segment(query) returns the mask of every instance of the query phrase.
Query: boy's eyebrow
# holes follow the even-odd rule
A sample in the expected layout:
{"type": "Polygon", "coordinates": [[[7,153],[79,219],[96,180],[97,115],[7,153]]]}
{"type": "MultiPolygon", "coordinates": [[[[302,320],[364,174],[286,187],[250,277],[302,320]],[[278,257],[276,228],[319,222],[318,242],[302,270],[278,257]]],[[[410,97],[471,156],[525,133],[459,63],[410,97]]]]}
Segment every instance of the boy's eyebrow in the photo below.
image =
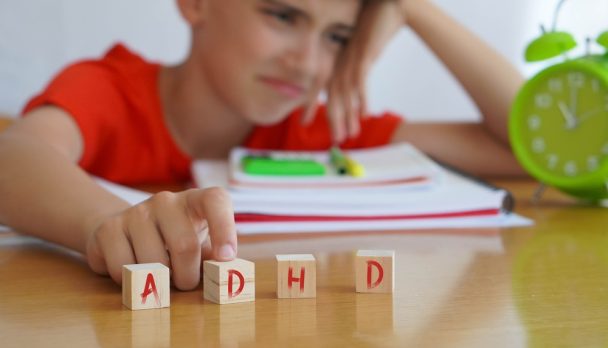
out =
{"type": "Polygon", "coordinates": [[[261,2],[270,4],[284,7],[288,10],[293,12],[293,13],[301,16],[306,18],[307,20],[311,20],[310,15],[301,9],[294,6],[293,5],[283,1],[277,0],[262,0],[261,2]]]}
{"type": "MultiPolygon", "coordinates": [[[[295,14],[301,16],[308,21],[310,21],[311,17],[308,13],[301,9],[293,5],[283,1],[277,0],[261,0],[261,2],[284,7],[288,10],[293,12],[295,14]]],[[[338,29],[350,32],[348,33],[354,32],[355,28],[353,25],[342,23],[337,23],[338,29]]]]}

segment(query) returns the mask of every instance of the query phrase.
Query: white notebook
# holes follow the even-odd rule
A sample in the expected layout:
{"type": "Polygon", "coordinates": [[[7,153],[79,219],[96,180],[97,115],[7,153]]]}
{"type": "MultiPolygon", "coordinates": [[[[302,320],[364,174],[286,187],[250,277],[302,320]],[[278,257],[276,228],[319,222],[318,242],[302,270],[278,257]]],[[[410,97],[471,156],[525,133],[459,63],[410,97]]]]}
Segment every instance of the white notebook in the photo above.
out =
{"type": "MultiPolygon", "coordinates": [[[[239,168],[240,158],[250,153],[242,149],[235,150],[229,163],[222,161],[196,161],[193,166],[194,182],[200,187],[220,186],[228,189],[233,201],[236,221],[240,232],[251,232],[337,230],[454,227],[483,227],[530,223],[526,220],[508,213],[512,204],[508,191],[483,184],[442,167],[408,144],[398,144],[378,148],[348,151],[349,155],[362,163],[371,174],[364,185],[358,186],[356,179],[334,175],[313,178],[251,177],[239,168]],[[382,181],[388,178],[406,178],[425,177],[426,181],[406,184],[388,184],[382,181]],[[367,183],[374,180],[380,184],[370,187],[367,183]],[[341,185],[339,180],[344,180],[349,185],[341,185]],[[314,182],[318,187],[308,185],[314,182]]],[[[272,156],[311,156],[311,153],[299,153],[275,151],[272,156]]],[[[313,153],[319,161],[325,161],[327,154],[313,153]]]]}
{"type": "MultiPolygon", "coordinates": [[[[328,151],[317,151],[311,152],[251,150],[243,148],[235,148],[230,155],[228,176],[230,187],[236,189],[250,189],[255,190],[280,189],[285,188],[289,191],[295,190],[324,189],[376,188],[388,185],[392,188],[396,186],[426,185],[439,174],[440,168],[414,147],[406,143],[399,144],[356,150],[346,151],[349,157],[361,164],[365,169],[365,177],[355,177],[337,174],[330,162],[328,151]],[[310,159],[315,161],[325,167],[325,175],[317,176],[282,176],[252,175],[244,172],[241,162],[245,156],[260,155],[276,158],[287,158],[310,159]]],[[[195,163],[195,174],[197,169],[195,163]]]]}

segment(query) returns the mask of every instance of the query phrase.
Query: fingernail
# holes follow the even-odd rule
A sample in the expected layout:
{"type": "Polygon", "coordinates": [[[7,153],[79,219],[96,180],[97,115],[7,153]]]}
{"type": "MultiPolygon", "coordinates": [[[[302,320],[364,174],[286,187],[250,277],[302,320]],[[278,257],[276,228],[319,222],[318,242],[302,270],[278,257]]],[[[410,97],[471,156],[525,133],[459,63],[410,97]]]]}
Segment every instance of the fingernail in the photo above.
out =
{"type": "Polygon", "coordinates": [[[218,256],[222,259],[233,259],[235,256],[235,251],[233,247],[229,244],[224,244],[219,250],[218,256]]]}

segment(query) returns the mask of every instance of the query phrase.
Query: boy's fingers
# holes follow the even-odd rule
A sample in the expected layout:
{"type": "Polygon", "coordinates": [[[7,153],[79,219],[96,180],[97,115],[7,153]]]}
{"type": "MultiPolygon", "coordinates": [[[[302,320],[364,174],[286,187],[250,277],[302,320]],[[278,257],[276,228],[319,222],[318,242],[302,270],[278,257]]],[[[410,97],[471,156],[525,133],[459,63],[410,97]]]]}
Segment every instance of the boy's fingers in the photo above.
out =
{"type": "Polygon", "coordinates": [[[124,232],[121,224],[114,222],[117,220],[110,220],[101,226],[95,237],[102,254],[105,258],[106,268],[110,276],[116,283],[121,284],[122,282],[122,266],[128,264],[135,264],[135,258],[131,246],[131,245],[124,232]]]}
{"type": "Polygon", "coordinates": [[[344,79],[341,88],[341,101],[343,105],[344,110],[344,114],[342,122],[345,126],[346,132],[346,137],[349,138],[352,136],[351,120],[353,117],[354,112],[353,97],[351,92],[351,88],[350,83],[347,79],[344,79]]]}
{"type": "Polygon", "coordinates": [[[192,289],[198,285],[200,278],[200,273],[201,247],[202,241],[200,235],[196,232],[199,224],[186,214],[185,200],[182,194],[166,193],[155,194],[150,203],[152,204],[156,219],[156,223],[169,252],[171,264],[173,282],[178,289],[185,290],[192,289]]]}
{"type": "Polygon", "coordinates": [[[129,233],[131,240],[137,263],[146,263],[159,262],[170,268],[170,262],[168,253],[166,249],[165,243],[153,219],[151,219],[148,209],[142,205],[138,205],[131,208],[130,214],[128,218],[129,222],[129,233]]]}
{"type": "Polygon", "coordinates": [[[367,112],[368,114],[367,107],[367,99],[366,88],[365,83],[361,83],[360,87],[359,88],[359,102],[360,100],[359,109],[359,114],[361,118],[368,117],[367,112]]]}
{"type": "Polygon", "coordinates": [[[351,102],[349,103],[351,107],[348,119],[349,135],[352,138],[358,136],[360,130],[359,115],[359,111],[360,109],[359,104],[359,100],[357,96],[351,93],[351,102]]]}
{"type": "Polygon", "coordinates": [[[202,260],[208,260],[213,258],[213,251],[210,239],[207,238],[203,243],[202,248],[202,260]]]}
{"type": "Polygon", "coordinates": [[[194,211],[198,219],[206,219],[208,227],[214,259],[220,261],[228,261],[234,259],[237,253],[237,242],[236,225],[234,219],[234,212],[231,200],[227,192],[220,188],[210,188],[202,190],[196,189],[187,191],[187,204],[190,210],[194,211]]]}
{"type": "Polygon", "coordinates": [[[339,92],[336,87],[332,87],[330,91],[328,106],[328,110],[330,125],[332,129],[334,143],[340,144],[344,139],[345,135],[345,131],[343,117],[343,107],[341,97],[339,92]]]}
{"type": "Polygon", "coordinates": [[[347,131],[347,137],[352,138],[357,136],[359,132],[359,104],[355,89],[356,88],[349,83],[344,85],[343,102],[345,109],[345,115],[343,121],[344,126],[347,131]]]}
{"type": "Polygon", "coordinates": [[[97,243],[96,238],[89,238],[87,245],[86,253],[87,261],[91,269],[96,273],[103,275],[108,275],[108,272],[103,254],[98,242],[97,243]]]}
{"type": "Polygon", "coordinates": [[[317,100],[318,102],[318,97],[320,93],[321,92],[317,90],[314,94],[313,98],[310,102],[305,105],[304,111],[301,118],[301,124],[304,125],[309,125],[314,119],[318,105],[317,100]]]}

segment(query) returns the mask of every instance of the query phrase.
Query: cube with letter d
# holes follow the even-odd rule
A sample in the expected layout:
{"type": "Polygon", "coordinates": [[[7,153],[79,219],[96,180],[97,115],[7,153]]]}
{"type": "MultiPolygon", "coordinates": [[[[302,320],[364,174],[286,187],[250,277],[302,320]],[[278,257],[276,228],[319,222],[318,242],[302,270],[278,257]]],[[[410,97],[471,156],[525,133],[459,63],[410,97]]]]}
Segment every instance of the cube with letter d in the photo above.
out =
{"type": "Polygon", "coordinates": [[[312,298],[316,297],[316,261],[313,255],[309,254],[290,254],[286,255],[276,255],[277,263],[277,298],[312,298]]]}
{"type": "Polygon", "coordinates": [[[169,268],[160,263],[149,263],[147,264],[138,264],[124,265],[122,269],[122,292],[123,304],[127,307],[133,310],[170,307],[170,281],[169,268]]]}
{"type": "Polygon", "coordinates": [[[395,278],[394,266],[395,252],[392,250],[357,250],[355,265],[356,281],[356,292],[371,293],[392,293],[394,290],[394,276],[395,278]]]}
{"type": "Polygon", "coordinates": [[[255,301],[255,265],[253,262],[238,258],[231,261],[222,262],[218,261],[204,261],[203,266],[203,291],[204,298],[212,302],[220,304],[224,304],[255,301]]]}

